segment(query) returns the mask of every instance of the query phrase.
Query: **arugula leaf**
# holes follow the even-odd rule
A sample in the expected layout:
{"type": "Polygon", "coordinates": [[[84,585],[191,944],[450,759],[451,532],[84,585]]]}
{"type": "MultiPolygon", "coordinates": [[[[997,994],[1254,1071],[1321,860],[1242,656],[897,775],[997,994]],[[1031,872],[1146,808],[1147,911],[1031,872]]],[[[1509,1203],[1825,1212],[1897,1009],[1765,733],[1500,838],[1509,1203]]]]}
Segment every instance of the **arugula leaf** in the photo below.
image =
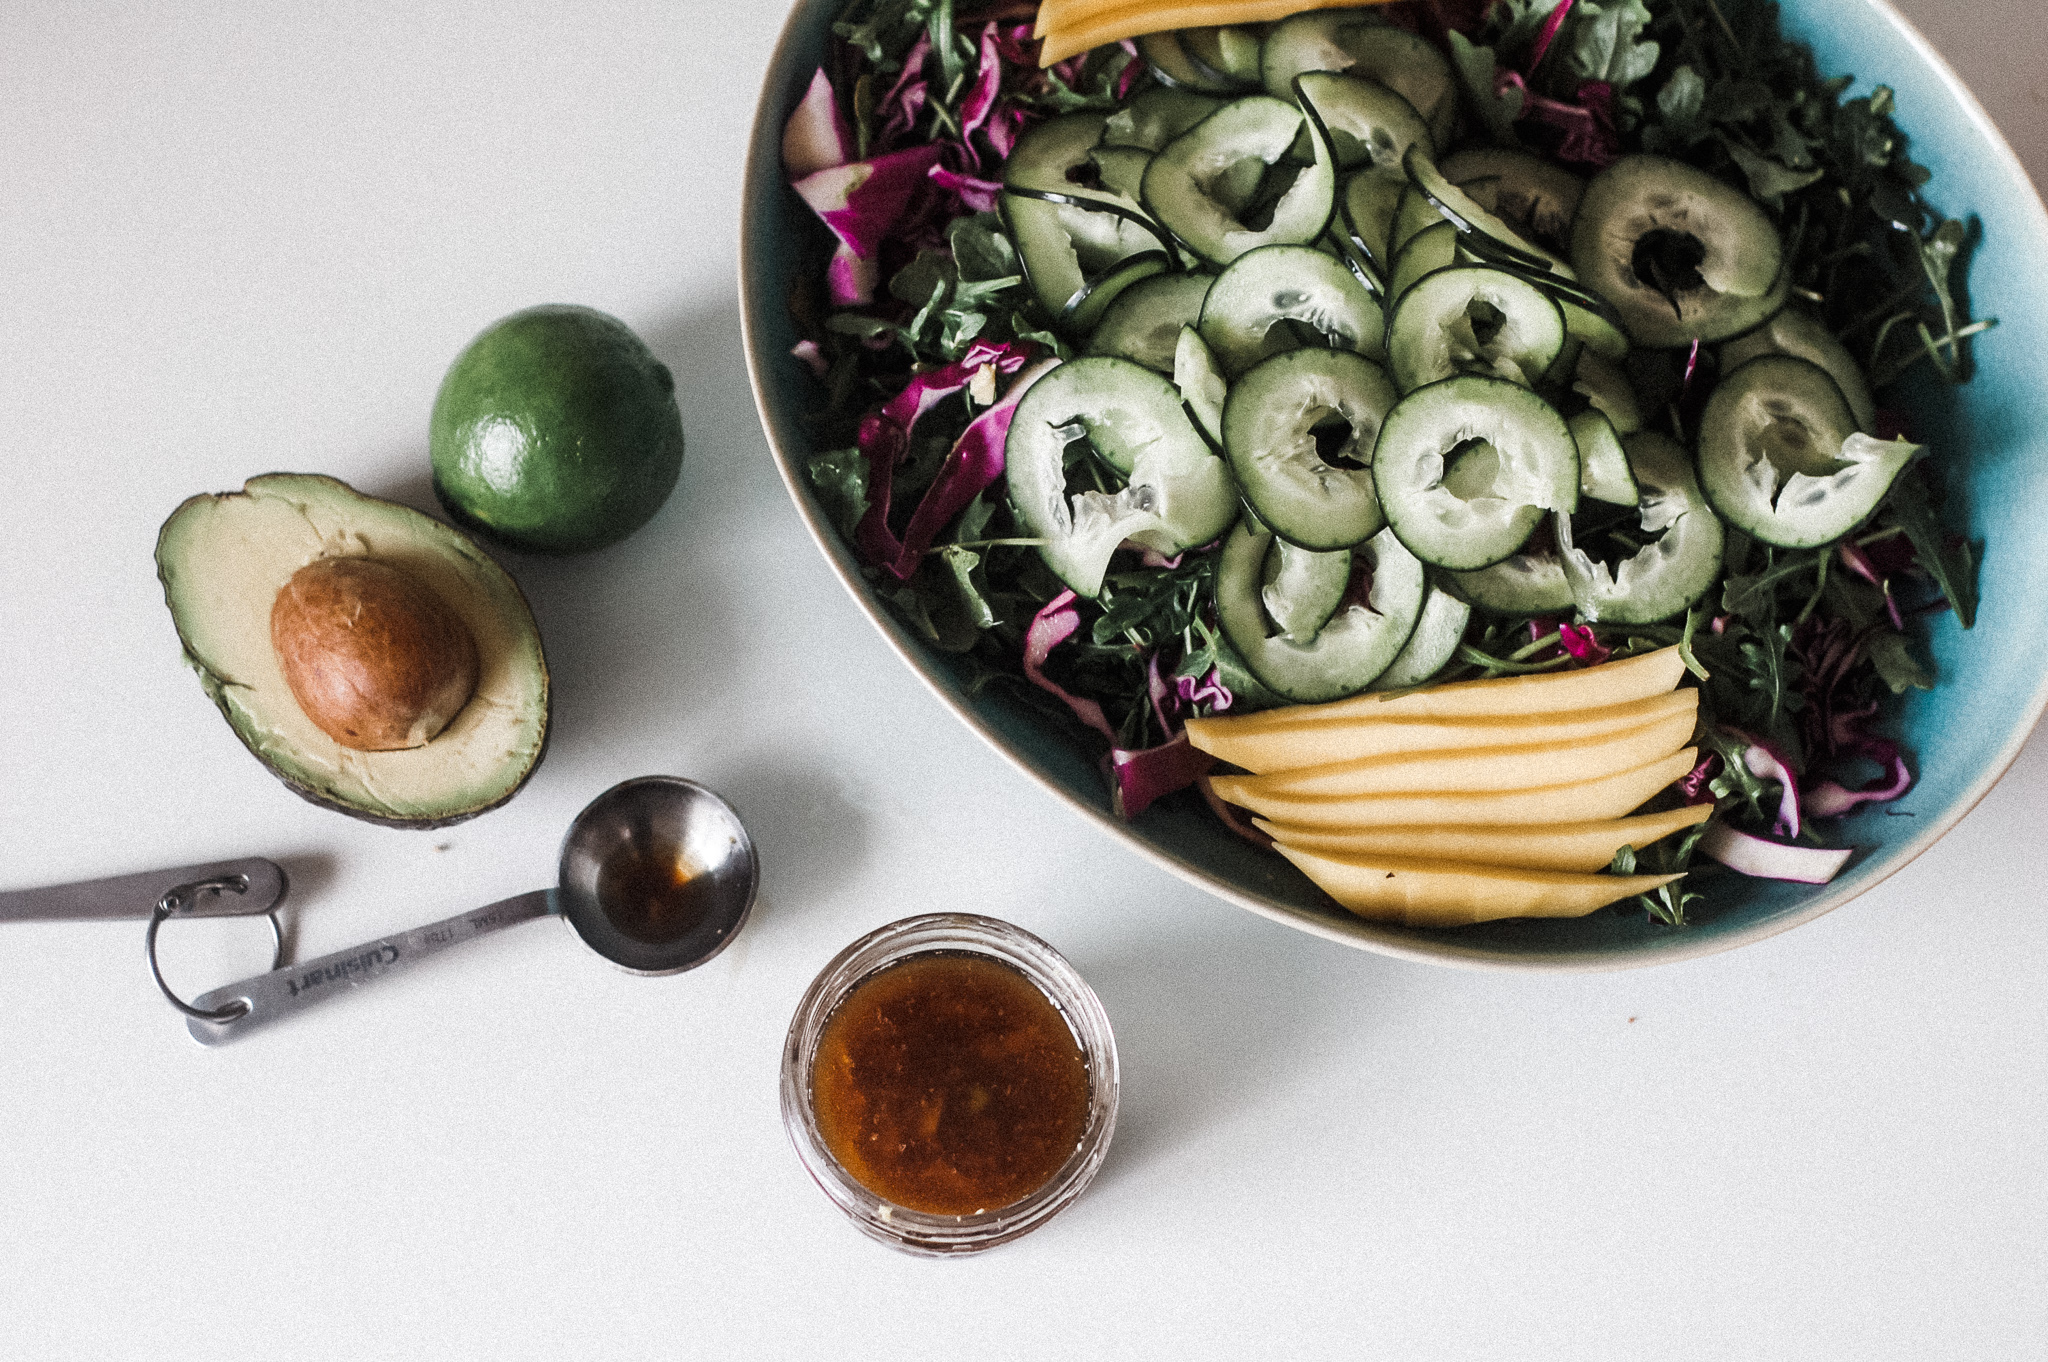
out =
{"type": "Polygon", "coordinates": [[[1908,689],[1932,690],[1934,683],[1934,676],[1912,653],[1904,635],[1886,629],[1875,633],[1865,641],[1864,653],[1875,667],[1879,676],[1894,694],[1902,694],[1908,689]]]}
{"type": "Polygon", "coordinates": [[[1823,177],[1824,171],[1816,166],[1800,170],[1756,153],[1739,141],[1724,134],[1717,134],[1747,179],[1751,196],[1773,209],[1782,209],[1785,195],[1813,184],[1823,177]]]}
{"type": "Polygon", "coordinates": [[[1974,558],[1967,540],[1951,550],[1921,478],[1910,470],[1895,480],[1886,504],[1892,516],[1905,532],[1920,566],[1927,570],[1955,613],[1960,624],[1967,629],[1973,625],[1977,599],[1974,558]]]}
{"type": "Polygon", "coordinates": [[[950,11],[951,0],[876,0],[873,4],[864,6],[857,0],[833,26],[833,32],[852,46],[879,72],[894,72],[901,69],[903,57],[919,35],[933,23],[936,9],[942,4],[950,11]],[[858,19],[852,17],[864,9],[866,17],[858,19]]]}
{"type": "Polygon", "coordinates": [[[1513,126],[1522,111],[1523,97],[1521,90],[1511,88],[1500,95],[1495,94],[1496,59],[1494,47],[1475,46],[1464,34],[1452,31],[1449,35],[1453,63],[1468,98],[1492,137],[1501,147],[1518,148],[1523,145],[1513,126]]]}
{"type": "Polygon", "coordinates": [[[1490,8],[1487,32],[1496,49],[1504,52],[1523,53],[1531,47],[1550,17],[1562,0],[1499,0],[1490,8]]]}
{"type": "Polygon", "coordinates": [[[1618,92],[1648,76],[1656,67],[1661,53],[1660,44],[1640,38],[1653,19],[1640,0],[1611,0],[1606,4],[1580,0],[1566,20],[1558,40],[1565,48],[1567,70],[1579,81],[1604,81],[1618,92]]]}
{"type": "Polygon", "coordinates": [[[1744,759],[1749,743],[1729,736],[1716,727],[1708,727],[1702,736],[1701,744],[1721,758],[1720,768],[1707,785],[1719,800],[1736,800],[1745,805],[1752,819],[1761,822],[1771,816],[1764,810],[1767,799],[1775,809],[1775,798],[1771,795],[1767,782],[1749,770],[1744,759]]]}
{"type": "Polygon", "coordinates": [[[867,462],[856,447],[819,453],[812,456],[805,465],[807,476],[833,523],[843,537],[851,541],[855,528],[867,512],[867,462]]]}
{"type": "Polygon", "coordinates": [[[1707,83],[1691,65],[1680,64],[1670,75],[1655,101],[1659,121],[1645,129],[1644,139],[1647,150],[1670,152],[1687,150],[1712,133],[1705,111],[1707,83]]]}
{"type": "Polygon", "coordinates": [[[948,229],[948,241],[959,277],[964,280],[977,281],[1005,279],[1019,274],[1017,253],[1002,229],[997,215],[989,213],[956,219],[948,229]]]}

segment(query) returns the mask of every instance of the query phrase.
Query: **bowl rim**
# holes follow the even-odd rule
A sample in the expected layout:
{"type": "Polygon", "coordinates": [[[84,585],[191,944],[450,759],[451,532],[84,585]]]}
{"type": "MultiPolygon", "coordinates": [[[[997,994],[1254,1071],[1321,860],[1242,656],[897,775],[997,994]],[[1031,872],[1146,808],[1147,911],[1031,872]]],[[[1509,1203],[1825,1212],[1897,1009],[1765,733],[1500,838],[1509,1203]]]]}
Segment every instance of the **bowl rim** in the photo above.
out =
{"type": "MultiPolygon", "coordinates": [[[[901,623],[867,599],[869,588],[835,527],[827,523],[798,475],[798,462],[770,419],[765,367],[787,356],[765,354],[765,339],[752,320],[757,263],[750,247],[757,219],[771,208],[749,193],[764,155],[780,157],[781,125],[787,116],[766,76],[782,68],[799,35],[805,0],[793,0],[768,61],[756,103],[742,175],[737,288],[742,341],[756,412],[779,474],[802,522],[860,611],[879,629],[888,645],[942,704],[1020,772],[1124,845],[1182,880],[1271,921],[1347,946],[1420,963],[1496,971],[1609,972],[1678,963],[1752,944],[1819,918],[1875,887],[1911,863],[1971,812],[2010,769],[2048,711],[2047,670],[2005,745],[1942,815],[1916,827],[1912,836],[1888,847],[1881,874],[1853,888],[1835,886],[1794,910],[1746,927],[1707,934],[1682,934],[1620,954],[1589,950],[1511,956],[1437,937],[1419,945],[1416,937],[1365,919],[1326,922],[1260,898],[1155,846],[1110,813],[1079,798],[1016,753],[996,730],[950,692],[947,680],[928,664],[901,623]]],[[[2032,194],[2016,211],[2034,216],[2043,239],[2048,239],[2048,203],[2006,138],[1950,63],[1890,0],[1864,0],[1927,65],[1952,96],[1993,157],[2032,194]]]]}

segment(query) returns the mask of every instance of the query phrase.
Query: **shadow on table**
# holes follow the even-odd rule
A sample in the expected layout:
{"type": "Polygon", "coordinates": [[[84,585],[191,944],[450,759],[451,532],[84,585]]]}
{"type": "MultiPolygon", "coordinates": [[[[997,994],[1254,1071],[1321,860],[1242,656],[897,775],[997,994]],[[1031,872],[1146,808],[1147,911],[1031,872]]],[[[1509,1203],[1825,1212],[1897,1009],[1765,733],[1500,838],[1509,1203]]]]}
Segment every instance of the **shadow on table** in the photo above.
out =
{"type": "MultiPolygon", "coordinates": [[[[659,772],[700,780],[734,803],[755,840],[763,862],[763,902],[812,900],[859,863],[866,816],[843,796],[827,759],[796,751],[759,751],[760,718],[781,701],[780,678],[759,676],[760,637],[800,626],[801,603],[787,599],[787,553],[800,536],[756,415],[744,359],[736,298],[712,298],[640,328],[642,338],[675,375],[686,451],[677,486],[653,520],[622,542],[594,552],[560,557],[528,555],[486,545],[522,586],[540,628],[550,673],[553,709],[549,753],[537,780],[572,780],[592,791],[629,776],[659,772]]],[[[393,484],[364,489],[447,519],[433,492],[425,443],[402,461],[417,473],[393,484]]]]}
{"type": "Polygon", "coordinates": [[[1105,1185],[1185,1150],[1197,1136],[1256,1111],[1297,1086],[1304,1074],[1324,1066],[1329,1051],[1361,1053],[1387,1000],[1385,963],[1361,958],[1358,953],[1312,939],[1274,940],[1275,926],[1248,917],[1243,923],[1220,921],[1167,937],[1125,942],[1075,959],[1108,1011],[1116,1032],[1121,1074],[1118,1128],[1103,1174],[1105,1185]]]}

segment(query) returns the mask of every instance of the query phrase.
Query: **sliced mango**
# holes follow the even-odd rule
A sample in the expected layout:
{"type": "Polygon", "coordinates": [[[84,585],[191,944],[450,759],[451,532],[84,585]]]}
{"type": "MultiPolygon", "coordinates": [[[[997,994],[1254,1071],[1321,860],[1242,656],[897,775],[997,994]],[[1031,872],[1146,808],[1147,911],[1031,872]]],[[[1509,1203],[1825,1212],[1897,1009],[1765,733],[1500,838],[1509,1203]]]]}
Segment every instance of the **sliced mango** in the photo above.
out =
{"type": "Polygon", "coordinates": [[[1504,746],[1576,743],[1602,738],[1679,713],[1696,714],[1699,690],[1689,687],[1622,704],[1584,711],[1472,719],[1404,718],[1341,718],[1253,730],[1228,717],[1190,718],[1186,725],[1191,744],[1221,760],[1259,774],[1400,754],[1504,746]]]}
{"type": "Polygon", "coordinates": [[[1622,845],[1640,849],[1682,829],[1704,822],[1714,811],[1711,803],[1616,820],[1523,826],[1399,826],[1339,829],[1312,828],[1255,819],[1254,824],[1288,848],[1331,857],[1403,857],[1540,870],[1591,872],[1606,868],[1622,845]]]}
{"type": "Polygon", "coordinates": [[[1673,690],[1685,668],[1676,646],[1584,669],[1445,684],[1407,692],[1368,693],[1320,705],[1285,707],[1218,721],[1252,732],[1340,719],[1478,719],[1564,713],[1625,704],[1673,690]]]}
{"type": "Polygon", "coordinates": [[[1266,794],[1344,796],[1390,793],[1452,793],[1526,789],[1592,780],[1630,770],[1676,751],[1692,737],[1695,721],[1693,714],[1682,712],[1596,740],[1562,744],[1470,748],[1441,752],[1374,757],[1253,777],[1242,787],[1266,794]]]}
{"type": "MultiPolygon", "coordinates": [[[[1154,0],[1150,3],[1128,0],[1121,6],[1090,11],[1070,21],[1048,19],[1039,61],[1043,68],[1100,45],[1143,34],[1183,28],[1238,25],[1276,21],[1295,13],[1320,9],[1357,7],[1361,0],[1154,0]]],[[[1366,4],[1381,3],[1385,0],[1364,0],[1366,4]]]]}
{"type": "Polygon", "coordinates": [[[1259,787],[1266,777],[1218,775],[1210,781],[1217,796],[1276,822],[1319,828],[1380,827],[1411,824],[1532,825],[1616,819],[1634,810],[1654,794],[1692,770],[1697,753],[1695,748],[1686,749],[1627,771],[1592,780],[1507,791],[1376,794],[1341,796],[1274,794],[1259,787]]]}
{"type": "Polygon", "coordinates": [[[1510,917],[1576,917],[1683,877],[1679,875],[1620,876],[1519,869],[1402,857],[1337,856],[1305,851],[1282,844],[1276,848],[1344,907],[1361,917],[1415,927],[1460,926],[1510,917]]]}

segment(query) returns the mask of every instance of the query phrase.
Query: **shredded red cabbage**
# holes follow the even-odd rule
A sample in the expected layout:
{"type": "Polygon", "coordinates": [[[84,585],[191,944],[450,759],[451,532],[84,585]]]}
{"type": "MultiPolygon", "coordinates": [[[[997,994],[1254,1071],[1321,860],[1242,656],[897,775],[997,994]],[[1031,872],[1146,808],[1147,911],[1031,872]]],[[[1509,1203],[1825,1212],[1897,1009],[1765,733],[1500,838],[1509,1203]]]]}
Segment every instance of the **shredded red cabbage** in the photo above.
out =
{"type": "Polygon", "coordinates": [[[925,144],[887,153],[865,160],[819,170],[795,182],[792,186],[848,249],[863,260],[874,260],[885,240],[896,235],[916,211],[931,169],[940,162],[942,147],[925,144]]]}
{"type": "Polygon", "coordinates": [[[1786,755],[1771,744],[1741,731],[1723,726],[1721,731],[1747,744],[1743,754],[1743,765],[1754,776],[1777,783],[1780,787],[1780,804],[1773,830],[1776,835],[1783,837],[1797,837],[1801,830],[1801,812],[1798,788],[1798,777],[1786,755]]]}
{"type": "Polygon", "coordinates": [[[925,496],[923,504],[912,514],[912,529],[922,540],[899,539],[888,525],[894,468],[908,452],[910,436],[920,418],[944,399],[965,389],[983,368],[992,366],[999,375],[1015,374],[1034,358],[1039,347],[1028,342],[974,343],[961,361],[919,374],[878,412],[862,419],[857,445],[868,466],[868,507],[855,532],[855,548],[871,566],[886,568],[900,579],[908,578],[934,535],[1002,472],[1002,449],[1015,399],[1023,394],[1017,385],[1001,404],[1000,430],[986,419],[997,412],[992,407],[965,432],[925,496]],[[950,503],[942,517],[937,511],[950,503]]]}
{"type": "Polygon", "coordinates": [[[1163,796],[1193,785],[1211,769],[1215,758],[1193,747],[1184,731],[1162,744],[1142,750],[1114,749],[1107,759],[1112,781],[1112,808],[1122,818],[1132,818],[1163,796]]]}
{"type": "Polygon", "coordinates": [[[1687,806],[1716,802],[1716,797],[1709,785],[1714,774],[1720,767],[1720,756],[1716,753],[1709,752],[1702,758],[1691,772],[1676,784],[1687,806]]]}
{"type": "Polygon", "coordinates": [[[1023,652],[1023,669],[1028,679],[1064,702],[1084,724],[1102,734],[1115,747],[1117,736],[1108,723],[1100,704],[1093,700],[1074,696],[1045,675],[1043,667],[1054,648],[1071,636],[1080,626],[1080,613],[1074,603],[1078,597],[1068,589],[1042,607],[1027,630],[1023,652]]]}
{"type": "Polygon", "coordinates": [[[1697,845],[1698,851],[1740,873],[1753,877],[1819,884],[1830,882],[1853,853],[1853,849],[1827,849],[1785,844],[1742,832],[1716,822],[1708,824],[1697,845]]]}
{"type": "Polygon", "coordinates": [[[1805,794],[1807,813],[1816,816],[1839,816],[1865,803],[1895,800],[1910,790],[1914,779],[1898,743],[1872,732],[1870,726],[1879,716],[1879,706],[1874,700],[1850,707],[1838,693],[1860,663],[1866,634],[1857,634],[1845,620],[1810,621],[1794,635],[1793,650],[1802,667],[1801,688],[1807,702],[1801,711],[1802,735],[1815,765],[1863,759],[1878,765],[1883,774],[1853,790],[1830,778],[1814,783],[1805,794]]]}
{"type": "Polygon", "coordinates": [[[913,513],[894,561],[884,565],[898,580],[908,580],[936,536],[1003,474],[1006,441],[1017,404],[1028,389],[1057,362],[1047,358],[1020,373],[1001,400],[976,417],[962,434],[913,513]]]}
{"type": "Polygon", "coordinates": [[[822,68],[815,73],[803,97],[785,125],[781,150],[786,175],[794,182],[818,171],[843,165],[855,159],[856,149],[853,133],[839,107],[832,84],[822,68]]]}
{"type": "Polygon", "coordinates": [[[1562,140],[1554,154],[1556,160],[1601,168],[1613,163],[1621,154],[1620,138],[1614,115],[1614,87],[1603,81],[1586,81],[1579,86],[1571,103],[1536,94],[1521,74],[1505,68],[1495,74],[1495,95],[1505,97],[1510,90],[1519,92],[1522,100],[1520,120],[1546,124],[1562,133],[1562,140]]]}

